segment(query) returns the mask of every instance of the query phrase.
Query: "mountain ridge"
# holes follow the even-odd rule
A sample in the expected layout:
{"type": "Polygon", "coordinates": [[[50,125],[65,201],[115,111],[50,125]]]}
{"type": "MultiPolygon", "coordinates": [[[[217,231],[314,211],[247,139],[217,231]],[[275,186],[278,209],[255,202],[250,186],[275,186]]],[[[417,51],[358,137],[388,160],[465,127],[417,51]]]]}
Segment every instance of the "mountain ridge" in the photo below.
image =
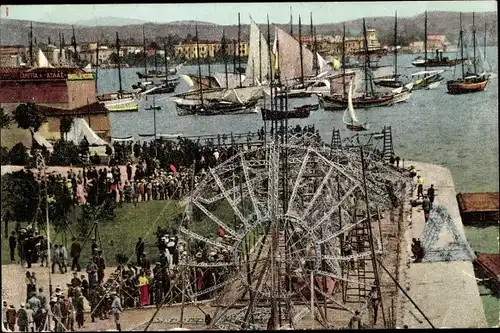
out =
{"type": "MultiPolygon", "coordinates": [[[[120,26],[95,26],[75,25],[75,32],[77,43],[95,41],[113,43],[116,37],[116,31],[119,31],[121,39],[130,39],[138,44],[142,44],[142,30],[140,26],[144,25],[147,38],[152,40],[169,35],[176,35],[183,39],[188,35],[195,36],[195,23],[198,23],[199,39],[220,40],[224,31],[227,38],[236,39],[238,35],[238,24],[224,26],[209,22],[193,21],[175,21],[166,23],[152,23],[128,24],[120,26]]],[[[428,12],[428,33],[444,33],[450,42],[455,42],[458,36],[459,29],[459,12],[435,12],[428,12]]],[[[0,21],[0,45],[27,45],[30,21],[25,20],[4,19],[0,21]]],[[[424,13],[410,17],[398,17],[398,35],[402,42],[410,40],[423,40],[424,13]]],[[[57,40],[60,31],[65,35],[65,39],[69,42],[73,27],[69,24],[59,24],[39,22],[33,22],[33,35],[38,41],[46,42],[49,36],[53,41],[57,40]]],[[[475,14],[476,27],[481,39],[484,34],[484,24],[487,24],[489,44],[496,44],[498,38],[497,21],[497,12],[483,12],[475,14]]],[[[376,29],[381,43],[387,43],[393,40],[394,17],[390,16],[365,18],[367,27],[376,29]]],[[[315,24],[317,34],[341,35],[343,21],[339,23],[315,24]]],[[[349,35],[358,35],[362,29],[362,18],[344,22],[349,35]]],[[[465,30],[470,31],[472,23],[472,13],[462,13],[462,24],[465,30]]],[[[249,33],[249,24],[241,24],[241,40],[247,40],[249,33]]],[[[303,35],[310,35],[309,23],[303,22],[303,35]]],[[[290,24],[278,24],[271,23],[286,31],[290,30],[290,24]]],[[[257,24],[267,37],[267,24],[258,24],[257,24]]],[[[293,29],[296,35],[298,29],[298,24],[294,24],[293,29]]]]}

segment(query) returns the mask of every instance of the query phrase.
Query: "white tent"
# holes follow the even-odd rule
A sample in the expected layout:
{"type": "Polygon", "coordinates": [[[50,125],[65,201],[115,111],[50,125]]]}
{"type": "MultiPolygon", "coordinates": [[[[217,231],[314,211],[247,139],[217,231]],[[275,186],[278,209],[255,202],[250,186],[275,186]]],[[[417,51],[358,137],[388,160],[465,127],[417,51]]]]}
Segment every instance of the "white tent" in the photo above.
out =
{"type": "Polygon", "coordinates": [[[82,118],[74,118],[71,128],[66,137],[67,141],[71,141],[77,145],[85,138],[86,138],[90,146],[104,146],[109,144],[98,136],[90,127],[86,121],[82,118]]]}
{"type": "Polygon", "coordinates": [[[50,64],[45,55],[41,49],[38,49],[37,62],[38,67],[51,68],[53,68],[54,67],[50,64]]]}
{"type": "Polygon", "coordinates": [[[54,149],[52,144],[45,139],[39,132],[35,132],[33,136],[33,137],[38,144],[42,146],[46,147],[49,152],[52,153],[54,149]]]}

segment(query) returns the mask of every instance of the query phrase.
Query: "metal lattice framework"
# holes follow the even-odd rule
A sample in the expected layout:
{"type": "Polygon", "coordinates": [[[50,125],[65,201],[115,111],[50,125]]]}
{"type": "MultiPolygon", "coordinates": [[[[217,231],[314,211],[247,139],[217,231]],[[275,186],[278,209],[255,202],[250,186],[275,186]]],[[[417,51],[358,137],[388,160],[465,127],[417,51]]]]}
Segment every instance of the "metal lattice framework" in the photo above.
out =
{"type": "MultiPolygon", "coordinates": [[[[313,134],[290,137],[287,144],[268,143],[266,147],[240,153],[211,170],[192,193],[180,229],[188,241],[187,254],[182,257],[179,265],[184,277],[187,297],[192,303],[204,298],[215,298],[217,305],[211,326],[220,329],[263,329],[270,317],[279,318],[279,327],[288,326],[293,328],[312,310],[310,298],[322,298],[346,311],[355,312],[344,300],[338,289],[330,286],[342,282],[368,289],[371,283],[354,275],[345,275],[343,268],[349,261],[373,258],[373,253],[366,249],[359,252],[355,249],[347,256],[341,250],[341,243],[352,231],[366,224],[366,216],[378,207],[388,207],[404,196],[407,183],[401,172],[390,167],[374,154],[365,154],[366,187],[370,201],[370,211],[360,217],[358,205],[364,198],[363,171],[359,148],[333,150],[321,146],[320,141],[313,134]],[[225,238],[217,235],[220,228],[224,228],[225,238]]],[[[317,320],[327,327],[323,312],[317,311],[317,320]]]]}

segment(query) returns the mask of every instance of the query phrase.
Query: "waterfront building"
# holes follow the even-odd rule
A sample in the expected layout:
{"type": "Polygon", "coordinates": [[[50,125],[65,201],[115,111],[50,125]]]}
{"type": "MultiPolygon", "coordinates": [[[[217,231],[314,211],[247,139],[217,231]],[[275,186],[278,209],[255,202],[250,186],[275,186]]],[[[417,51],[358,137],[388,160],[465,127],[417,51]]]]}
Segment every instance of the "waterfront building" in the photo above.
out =
{"type": "MultiPolygon", "coordinates": [[[[198,58],[197,45],[196,41],[185,41],[175,46],[175,57],[188,60],[194,59],[198,58]]],[[[201,40],[198,42],[199,54],[199,58],[204,58],[208,57],[213,58],[222,48],[221,41],[201,40]]],[[[240,41],[239,50],[241,57],[248,57],[248,42],[240,41]]],[[[235,54],[234,47],[237,42],[236,40],[227,40],[226,45],[227,54],[231,55],[235,54]]]]}
{"type": "Polygon", "coordinates": [[[19,66],[23,63],[23,59],[25,52],[25,46],[21,45],[0,45],[0,66],[5,67],[15,67],[19,66]]]}
{"type": "MultiPolygon", "coordinates": [[[[40,134],[48,139],[59,139],[60,135],[59,130],[60,119],[64,116],[77,117],[86,117],[86,120],[90,119],[90,126],[102,139],[109,140],[111,136],[111,127],[107,111],[97,101],[96,95],[95,78],[94,73],[87,73],[79,68],[62,67],[58,68],[13,68],[1,67],[0,72],[0,99],[1,107],[10,115],[20,103],[34,103],[47,117],[47,121],[40,130],[40,134]]],[[[2,142],[4,137],[10,135],[9,131],[19,132],[15,125],[11,125],[11,129],[2,131],[2,142]]],[[[29,136],[28,132],[24,133],[29,136]]]]}

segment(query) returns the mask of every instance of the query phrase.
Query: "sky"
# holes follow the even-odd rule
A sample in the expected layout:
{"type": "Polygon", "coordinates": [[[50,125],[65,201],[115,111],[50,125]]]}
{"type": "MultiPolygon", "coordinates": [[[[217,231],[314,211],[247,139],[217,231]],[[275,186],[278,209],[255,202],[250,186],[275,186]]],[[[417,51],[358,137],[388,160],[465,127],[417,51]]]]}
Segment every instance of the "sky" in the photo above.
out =
{"type": "Polygon", "coordinates": [[[312,11],[314,24],[333,23],[374,16],[393,16],[396,10],[399,17],[411,17],[422,13],[426,10],[431,11],[481,12],[490,11],[497,11],[497,1],[400,1],[392,2],[372,1],[368,2],[284,2],[280,3],[264,2],[254,3],[250,2],[242,3],[211,3],[185,4],[179,3],[157,4],[120,4],[88,5],[1,5],[0,12],[3,19],[8,12],[8,18],[45,22],[62,23],[72,23],[106,17],[137,19],[158,23],[188,20],[195,20],[209,22],[224,25],[236,25],[238,12],[241,12],[241,23],[246,24],[250,23],[249,14],[256,23],[265,23],[267,13],[272,23],[289,23],[291,6],[295,23],[299,15],[308,21],[312,11]]]}

